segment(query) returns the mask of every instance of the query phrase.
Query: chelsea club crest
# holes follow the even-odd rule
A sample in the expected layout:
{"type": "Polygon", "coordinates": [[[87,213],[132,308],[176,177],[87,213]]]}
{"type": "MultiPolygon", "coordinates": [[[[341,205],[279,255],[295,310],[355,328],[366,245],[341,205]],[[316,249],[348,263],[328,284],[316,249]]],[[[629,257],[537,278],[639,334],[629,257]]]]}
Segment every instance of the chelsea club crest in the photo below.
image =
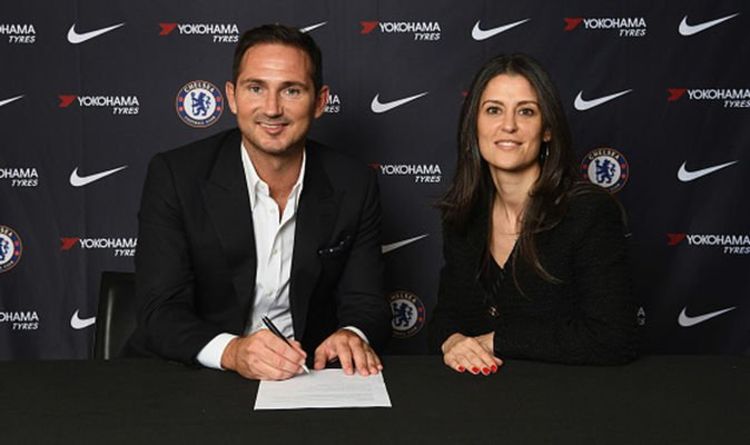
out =
{"type": "Polygon", "coordinates": [[[201,80],[197,80],[186,83],[179,91],[176,98],[176,110],[178,115],[183,122],[188,125],[195,128],[206,128],[216,123],[221,116],[224,108],[224,102],[223,97],[220,91],[215,85],[210,82],[201,80]]]}
{"type": "Polygon", "coordinates": [[[411,292],[402,290],[391,293],[388,298],[393,316],[392,321],[392,329],[393,337],[400,338],[407,338],[415,335],[421,330],[425,323],[425,307],[417,295],[411,292]]]}
{"type": "Polygon", "coordinates": [[[584,158],[581,164],[581,174],[583,178],[588,180],[592,183],[604,188],[613,193],[617,192],[624,186],[628,179],[629,175],[629,165],[623,154],[612,148],[597,148],[589,152],[584,158]]]}
{"type": "Polygon", "coordinates": [[[22,243],[18,234],[8,226],[0,225],[0,273],[6,272],[13,268],[19,261],[22,253],[22,243]]]}

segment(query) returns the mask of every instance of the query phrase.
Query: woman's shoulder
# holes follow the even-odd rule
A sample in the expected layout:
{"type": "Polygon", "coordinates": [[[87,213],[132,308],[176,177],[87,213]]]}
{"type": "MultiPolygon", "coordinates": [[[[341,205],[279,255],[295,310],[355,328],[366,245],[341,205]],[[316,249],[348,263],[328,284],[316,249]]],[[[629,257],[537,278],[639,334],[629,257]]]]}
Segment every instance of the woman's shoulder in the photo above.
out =
{"type": "Polygon", "coordinates": [[[561,226],[578,233],[582,236],[588,236],[592,230],[596,231],[600,227],[605,227],[618,233],[627,234],[627,219],[624,209],[617,199],[605,189],[594,185],[589,186],[581,185],[572,190],[569,199],[566,213],[563,219],[561,226]]]}
{"type": "Polygon", "coordinates": [[[571,191],[568,205],[568,209],[569,216],[576,217],[576,216],[607,215],[622,215],[622,207],[616,197],[606,190],[598,186],[582,184],[577,186],[571,191]]]}

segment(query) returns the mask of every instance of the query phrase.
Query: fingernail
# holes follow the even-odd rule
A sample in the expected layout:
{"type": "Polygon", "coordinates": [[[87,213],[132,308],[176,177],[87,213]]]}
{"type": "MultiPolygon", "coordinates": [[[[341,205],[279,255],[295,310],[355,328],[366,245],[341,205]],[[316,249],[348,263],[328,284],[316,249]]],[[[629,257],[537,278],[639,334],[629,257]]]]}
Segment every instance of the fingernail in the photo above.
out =
{"type": "Polygon", "coordinates": [[[490,369],[485,367],[485,368],[482,369],[482,373],[486,376],[487,375],[489,375],[490,371],[490,369]]]}
{"type": "Polygon", "coordinates": [[[475,374],[479,373],[479,368],[477,367],[473,367],[471,370],[473,374],[475,374]]]}
{"type": "Polygon", "coordinates": [[[498,368],[497,367],[496,365],[492,365],[491,367],[491,371],[494,373],[496,373],[498,368]]]}
{"type": "Polygon", "coordinates": [[[461,373],[465,372],[466,369],[464,368],[466,367],[460,366],[459,365],[457,369],[459,372],[463,372],[461,373]]]}

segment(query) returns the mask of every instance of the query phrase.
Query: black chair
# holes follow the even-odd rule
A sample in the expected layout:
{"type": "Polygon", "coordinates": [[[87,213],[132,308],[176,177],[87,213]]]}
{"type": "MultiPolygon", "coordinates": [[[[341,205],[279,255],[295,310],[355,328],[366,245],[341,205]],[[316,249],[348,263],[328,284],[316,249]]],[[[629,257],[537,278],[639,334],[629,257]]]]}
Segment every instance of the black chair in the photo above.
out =
{"type": "Polygon", "coordinates": [[[103,271],[101,277],[101,283],[96,325],[96,330],[93,355],[95,359],[109,360],[120,356],[126,342],[136,327],[135,277],[133,273],[103,271]]]}

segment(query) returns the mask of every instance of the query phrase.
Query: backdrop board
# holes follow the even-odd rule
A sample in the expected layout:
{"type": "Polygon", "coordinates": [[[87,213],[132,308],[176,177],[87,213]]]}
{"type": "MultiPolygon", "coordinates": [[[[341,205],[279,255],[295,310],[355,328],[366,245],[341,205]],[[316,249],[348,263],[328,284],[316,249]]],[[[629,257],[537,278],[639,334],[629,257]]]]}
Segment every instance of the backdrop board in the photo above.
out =
{"type": "Polygon", "coordinates": [[[472,76],[483,61],[499,53],[526,52],[540,60],[555,78],[569,118],[582,175],[616,194],[629,213],[639,323],[644,325],[643,350],[656,353],[750,353],[750,280],[750,213],[748,209],[750,128],[750,36],[750,9],[739,0],[669,2],[648,0],[600,1],[417,0],[411,1],[279,0],[149,1],[39,0],[4,4],[0,26],[0,359],[88,358],[94,330],[100,273],[104,270],[132,271],[137,239],[137,209],[148,162],[153,155],[234,126],[234,116],[225,107],[224,83],[230,78],[233,47],[243,29],[274,21],[302,28],[316,39],[324,53],[324,76],[331,89],[327,111],[313,129],[313,138],[347,152],[367,163],[378,173],[383,207],[383,246],[387,268],[387,287],[394,315],[389,353],[425,353],[425,322],[435,304],[441,259],[440,219],[435,205],[455,171],[457,117],[472,76]]]}

